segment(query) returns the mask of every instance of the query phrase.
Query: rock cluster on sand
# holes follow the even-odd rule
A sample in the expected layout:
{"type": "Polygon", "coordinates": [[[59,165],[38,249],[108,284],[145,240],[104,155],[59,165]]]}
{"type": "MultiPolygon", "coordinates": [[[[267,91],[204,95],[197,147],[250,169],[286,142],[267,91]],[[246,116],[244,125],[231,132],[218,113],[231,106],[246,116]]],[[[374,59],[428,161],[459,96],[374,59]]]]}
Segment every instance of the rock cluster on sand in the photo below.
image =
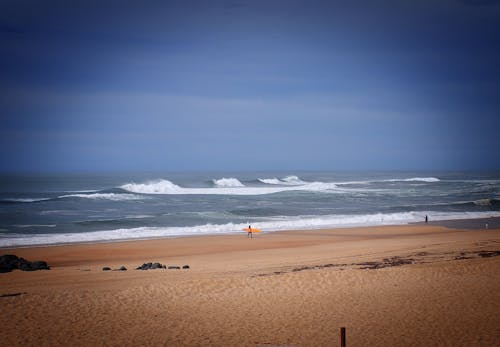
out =
{"type": "Polygon", "coordinates": [[[35,261],[31,262],[21,257],[21,258],[14,255],[2,255],[0,258],[0,273],[10,272],[15,269],[18,269],[24,271],[49,270],[51,269],[45,261],[35,261]]]}
{"type": "Polygon", "coordinates": [[[148,262],[150,263],[145,263],[135,269],[138,270],[144,270],[161,269],[166,269],[166,265],[163,265],[159,263],[154,263],[148,262]]]}
{"type": "Polygon", "coordinates": [[[118,269],[112,270],[110,267],[106,266],[102,268],[102,271],[127,271],[127,268],[124,266],[122,266],[118,269]]]}
{"type": "MultiPolygon", "coordinates": [[[[143,270],[162,269],[181,269],[181,266],[167,266],[160,263],[154,263],[148,262],[150,263],[145,263],[135,269],[138,270],[143,270]]],[[[183,265],[182,269],[189,269],[190,268],[189,265],[183,265]]]]}

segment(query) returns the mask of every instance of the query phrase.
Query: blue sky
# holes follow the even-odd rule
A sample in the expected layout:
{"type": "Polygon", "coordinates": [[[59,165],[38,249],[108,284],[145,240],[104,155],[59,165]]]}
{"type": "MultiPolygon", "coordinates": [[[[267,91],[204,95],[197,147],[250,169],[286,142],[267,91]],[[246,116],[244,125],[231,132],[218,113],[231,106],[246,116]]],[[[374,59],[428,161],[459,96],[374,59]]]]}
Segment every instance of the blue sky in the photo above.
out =
{"type": "Polygon", "coordinates": [[[500,169],[498,132],[500,121],[500,2],[491,0],[397,1],[100,1],[0,1],[0,171],[221,170],[333,170],[500,169]]]}

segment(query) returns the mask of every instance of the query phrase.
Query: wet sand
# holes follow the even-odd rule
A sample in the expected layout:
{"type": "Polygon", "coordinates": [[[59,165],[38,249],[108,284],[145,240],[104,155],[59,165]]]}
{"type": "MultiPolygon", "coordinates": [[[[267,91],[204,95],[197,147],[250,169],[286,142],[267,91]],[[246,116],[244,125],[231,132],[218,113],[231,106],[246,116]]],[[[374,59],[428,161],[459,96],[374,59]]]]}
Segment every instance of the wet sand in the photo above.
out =
{"type": "Polygon", "coordinates": [[[500,229],[460,229],[451,229],[431,224],[323,230],[295,231],[256,234],[253,239],[247,239],[246,234],[110,243],[0,250],[0,254],[14,254],[30,260],[46,260],[53,268],[49,271],[0,273],[1,345],[10,346],[42,345],[179,346],[340,346],[339,327],[347,327],[347,346],[493,346],[500,344],[500,229]],[[133,270],[144,262],[159,262],[167,265],[190,266],[190,270],[133,270]],[[123,264],[129,271],[101,271],[105,265],[117,270],[123,264]]]}
{"type": "MultiPolygon", "coordinates": [[[[496,229],[500,228],[500,218],[496,217],[491,217],[489,218],[465,219],[459,220],[455,220],[429,221],[428,225],[442,226],[450,228],[459,229],[496,229]]],[[[426,223],[421,222],[419,223],[415,223],[421,225],[426,223]]]]}

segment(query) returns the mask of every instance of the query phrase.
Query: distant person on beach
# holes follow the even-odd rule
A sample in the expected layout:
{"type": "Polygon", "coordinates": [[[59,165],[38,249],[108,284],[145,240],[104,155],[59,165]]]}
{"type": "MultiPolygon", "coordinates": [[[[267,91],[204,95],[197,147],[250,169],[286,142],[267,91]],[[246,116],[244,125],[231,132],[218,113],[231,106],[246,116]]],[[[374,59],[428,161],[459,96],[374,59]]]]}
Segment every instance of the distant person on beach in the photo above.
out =
{"type": "Polygon", "coordinates": [[[425,222],[427,225],[428,221],[428,215],[426,215],[425,218],[425,222]]]}
{"type": "Polygon", "coordinates": [[[247,238],[253,238],[253,235],[251,229],[251,225],[249,225],[248,228],[247,238]]]}

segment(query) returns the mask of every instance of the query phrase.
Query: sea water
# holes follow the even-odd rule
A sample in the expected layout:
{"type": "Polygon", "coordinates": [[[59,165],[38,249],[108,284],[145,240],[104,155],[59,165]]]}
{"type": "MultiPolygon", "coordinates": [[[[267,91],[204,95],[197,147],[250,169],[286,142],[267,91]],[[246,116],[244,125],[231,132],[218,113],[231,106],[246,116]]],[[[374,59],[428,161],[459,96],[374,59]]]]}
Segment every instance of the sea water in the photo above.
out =
{"type": "Polygon", "coordinates": [[[281,230],[400,224],[423,221],[427,215],[430,221],[452,219],[500,217],[500,172],[232,172],[192,172],[188,173],[110,174],[0,175],[0,247],[139,239],[239,233],[249,224],[266,232],[281,230]]]}

